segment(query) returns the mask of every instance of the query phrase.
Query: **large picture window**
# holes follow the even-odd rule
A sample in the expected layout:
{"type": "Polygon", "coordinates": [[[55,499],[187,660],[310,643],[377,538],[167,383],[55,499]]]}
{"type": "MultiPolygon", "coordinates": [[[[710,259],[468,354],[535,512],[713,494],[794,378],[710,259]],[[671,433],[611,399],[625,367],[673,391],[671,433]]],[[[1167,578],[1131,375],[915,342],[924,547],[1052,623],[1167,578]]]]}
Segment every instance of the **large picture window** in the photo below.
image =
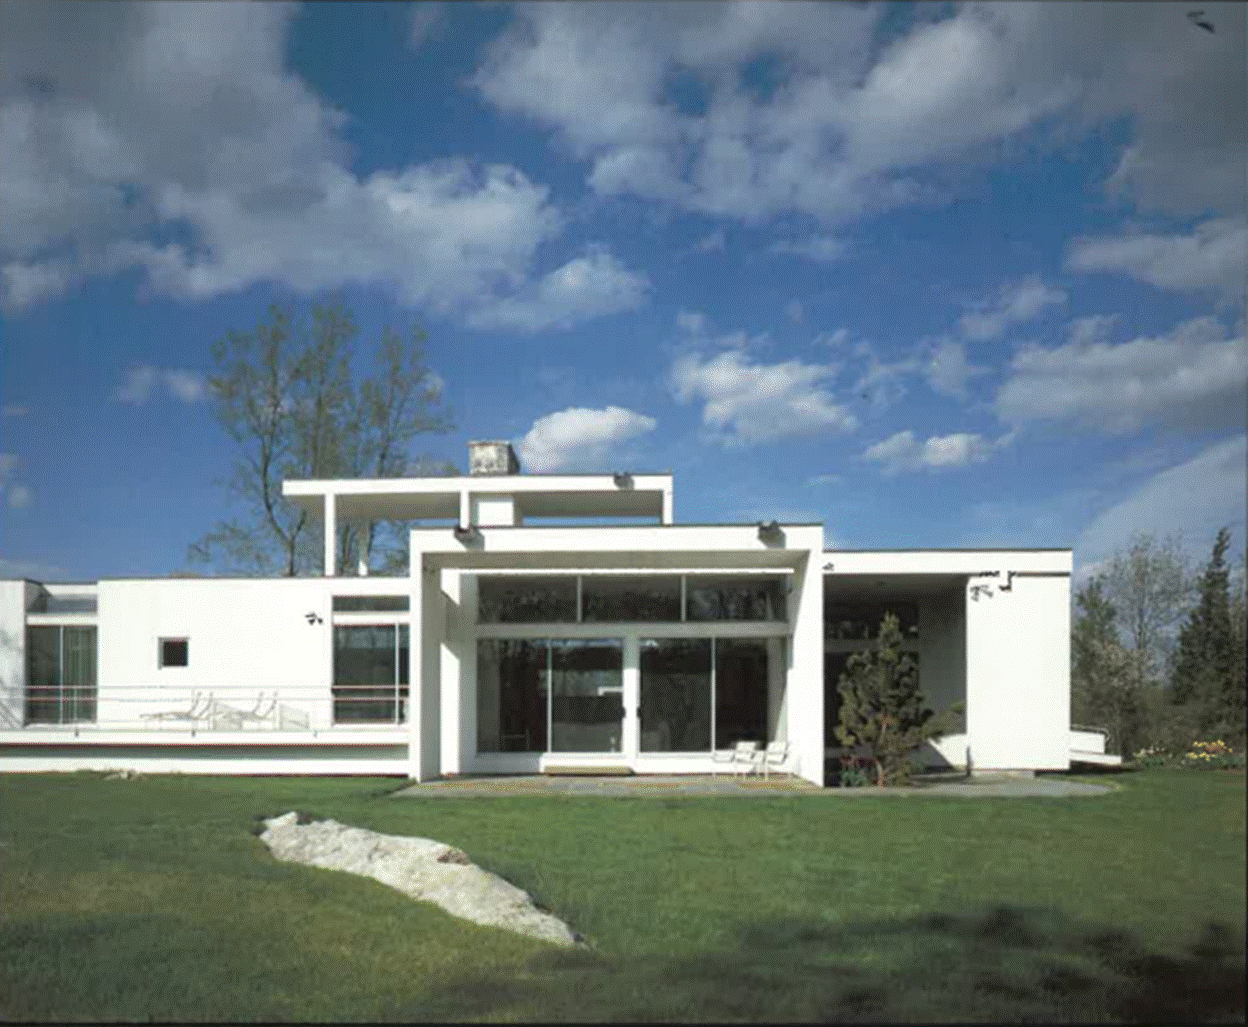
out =
{"type": "Polygon", "coordinates": [[[335,723],[400,723],[406,720],[409,686],[409,629],[407,625],[340,625],[334,627],[334,656],[333,707],[335,723]]]}
{"type": "Polygon", "coordinates": [[[712,639],[646,639],[641,641],[640,660],[640,748],[642,752],[707,752],[711,747],[712,639]]]}
{"type": "Polygon", "coordinates": [[[686,618],[690,621],[782,621],[786,618],[785,582],[779,577],[759,575],[709,575],[705,576],[690,576],[687,580],[686,618]]]}
{"type": "Polygon", "coordinates": [[[56,724],[94,722],[97,716],[97,630],[95,626],[40,625],[28,627],[26,640],[27,662],[25,724],[56,724]]]}
{"type": "Polygon", "coordinates": [[[479,620],[483,623],[569,623],[577,621],[577,580],[575,575],[491,575],[480,577],[478,589],[479,607],[479,620]]]}
{"type": "Polygon", "coordinates": [[[622,691],[623,648],[620,639],[482,639],[478,641],[477,666],[477,731],[478,753],[603,752],[621,752],[623,716],[622,691]]]}

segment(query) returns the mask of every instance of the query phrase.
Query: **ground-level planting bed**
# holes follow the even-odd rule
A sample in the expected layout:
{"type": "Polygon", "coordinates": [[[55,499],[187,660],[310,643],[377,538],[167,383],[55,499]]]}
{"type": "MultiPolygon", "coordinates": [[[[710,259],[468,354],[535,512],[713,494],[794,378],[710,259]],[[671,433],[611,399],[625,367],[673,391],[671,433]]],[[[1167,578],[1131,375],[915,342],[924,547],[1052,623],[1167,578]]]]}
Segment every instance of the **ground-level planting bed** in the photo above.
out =
{"type": "Polygon", "coordinates": [[[396,779],[241,779],[176,776],[104,781],[102,774],[8,775],[0,778],[0,1018],[31,1020],[792,1020],[1179,1021],[1244,1019],[1245,781],[1243,774],[1150,771],[1098,777],[1120,786],[1109,795],[1063,799],[863,798],[826,793],[718,798],[520,796],[426,801],[388,798],[396,779]],[[275,861],[253,832],[254,817],[296,810],[377,831],[438,839],[520,886],[590,940],[592,951],[571,951],[457,920],[367,879],[275,861]]]}

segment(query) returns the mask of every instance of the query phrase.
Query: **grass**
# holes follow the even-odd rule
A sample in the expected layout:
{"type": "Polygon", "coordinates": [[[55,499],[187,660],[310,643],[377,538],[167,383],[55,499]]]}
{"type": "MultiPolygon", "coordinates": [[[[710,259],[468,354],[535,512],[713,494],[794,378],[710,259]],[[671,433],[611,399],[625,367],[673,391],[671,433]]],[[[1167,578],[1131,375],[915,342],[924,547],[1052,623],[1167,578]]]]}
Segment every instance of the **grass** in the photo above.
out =
{"type": "Polygon", "coordinates": [[[1151,1021],[1244,1020],[1245,780],[1242,774],[1162,770],[1116,775],[1113,794],[1065,799],[974,799],[903,796],[841,798],[834,793],[724,798],[528,796],[422,800],[387,798],[395,780],[150,777],[120,782],[89,774],[0,776],[0,1018],[27,1020],[489,1020],[1151,1021]],[[461,921],[365,879],[276,862],[252,832],[256,817],[292,809],[390,833],[426,836],[461,847],[477,862],[517,883],[593,942],[592,952],[571,952],[461,921]]]}

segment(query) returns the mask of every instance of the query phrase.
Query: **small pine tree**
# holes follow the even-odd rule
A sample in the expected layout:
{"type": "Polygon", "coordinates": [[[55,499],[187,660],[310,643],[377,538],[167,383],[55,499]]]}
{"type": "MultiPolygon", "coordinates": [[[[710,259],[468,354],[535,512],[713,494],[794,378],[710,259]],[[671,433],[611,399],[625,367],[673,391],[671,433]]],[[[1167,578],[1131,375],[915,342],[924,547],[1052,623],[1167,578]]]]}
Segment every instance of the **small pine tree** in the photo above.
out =
{"type": "Polygon", "coordinates": [[[874,648],[852,654],[838,684],[842,699],[837,736],[843,746],[867,748],[875,768],[877,785],[881,786],[905,784],[910,778],[910,756],[921,748],[924,742],[947,732],[949,717],[961,711],[960,704],[937,717],[926,703],[918,682],[917,668],[913,659],[901,650],[902,638],[898,617],[889,612],[884,618],[874,648]]]}

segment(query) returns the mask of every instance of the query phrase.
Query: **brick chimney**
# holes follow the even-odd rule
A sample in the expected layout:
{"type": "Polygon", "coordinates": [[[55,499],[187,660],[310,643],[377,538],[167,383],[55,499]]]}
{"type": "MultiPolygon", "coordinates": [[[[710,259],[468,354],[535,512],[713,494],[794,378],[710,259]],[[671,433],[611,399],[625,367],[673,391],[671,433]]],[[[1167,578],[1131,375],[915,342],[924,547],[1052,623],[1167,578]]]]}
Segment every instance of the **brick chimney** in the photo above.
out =
{"type": "Polygon", "coordinates": [[[474,475],[507,475],[520,473],[520,465],[512,446],[507,441],[470,441],[468,445],[469,449],[469,474],[474,475]]]}

